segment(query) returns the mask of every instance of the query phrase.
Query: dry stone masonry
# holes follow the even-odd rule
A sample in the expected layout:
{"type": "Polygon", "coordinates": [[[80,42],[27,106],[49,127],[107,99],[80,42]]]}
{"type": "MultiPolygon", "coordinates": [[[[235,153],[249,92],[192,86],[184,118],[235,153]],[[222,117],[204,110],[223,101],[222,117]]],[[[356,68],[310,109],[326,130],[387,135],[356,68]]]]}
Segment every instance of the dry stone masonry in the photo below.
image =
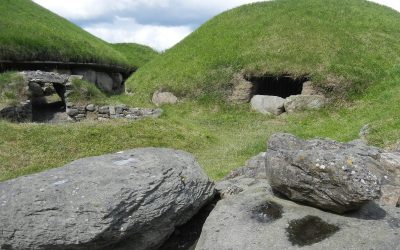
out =
{"type": "MultiPolygon", "coordinates": [[[[65,111],[70,121],[81,121],[87,119],[101,120],[114,119],[126,119],[135,120],[146,117],[157,118],[162,114],[162,110],[158,108],[157,109],[145,108],[131,108],[125,105],[102,105],[74,103],[71,98],[73,94],[73,81],[76,79],[85,79],[85,76],[79,75],[70,75],[51,72],[35,71],[25,71],[21,73],[25,80],[30,94],[31,95],[25,98],[29,100],[24,101],[19,104],[4,108],[0,112],[0,118],[15,122],[32,122],[32,100],[43,98],[50,96],[56,93],[59,96],[65,107],[65,111]]],[[[90,75],[88,72],[82,72],[86,74],[86,79],[90,75]]]]}

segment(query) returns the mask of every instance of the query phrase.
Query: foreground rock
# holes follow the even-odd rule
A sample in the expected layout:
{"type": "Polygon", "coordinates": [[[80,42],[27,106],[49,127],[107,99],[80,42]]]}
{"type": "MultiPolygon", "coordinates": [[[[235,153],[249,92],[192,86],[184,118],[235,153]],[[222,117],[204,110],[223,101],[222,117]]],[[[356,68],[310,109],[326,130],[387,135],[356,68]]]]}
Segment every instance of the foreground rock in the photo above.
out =
{"type": "Polygon", "coordinates": [[[279,115],[283,113],[284,111],[284,105],[285,99],[282,98],[277,96],[257,95],[255,95],[251,100],[251,105],[253,110],[255,110],[263,114],[268,114],[279,115]]]}
{"type": "Polygon", "coordinates": [[[233,188],[232,183],[240,183],[243,191],[236,195],[231,195],[220,201],[207,219],[195,250],[254,250],[277,249],[330,249],[368,249],[381,250],[398,249],[400,242],[400,211],[396,208],[387,207],[381,208],[372,203],[365,206],[358,212],[342,216],[326,212],[310,207],[301,205],[275,196],[266,180],[246,178],[241,176],[242,181],[234,180],[227,180],[222,186],[233,188]]]}
{"type": "Polygon", "coordinates": [[[287,98],[286,99],[284,105],[285,111],[289,113],[292,113],[305,110],[316,110],[324,107],[325,106],[327,101],[325,97],[321,95],[294,95],[287,98]]]}
{"type": "Polygon", "coordinates": [[[369,201],[374,200],[380,197],[380,189],[384,171],[378,160],[380,152],[377,148],[370,147],[357,144],[344,144],[333,141],[319,139],[307,141],[299,139],[289,134],[276,134],[270,137],[266,159],[267,175],[274,190],[278,191],[292,200],[308,204],[323,209],[341,213],[348,211],[357,209],[369,201]]]}
{"type": "Polygon", "coordinates": [[[133,249],[137,250],[157,248],[173,231],[175,227],[188,221],[214,194],[214,187],[195,160],[190,154],[169,149],[144,148],[108,155],[83,159],[71,163],[61,168],[0,183],[0,222],[1,228],[0,249],[133,249]]]}
{"type": "Polygon", "coordinates": [[[166,104],[175,104],[178,102],[178,98],[172,93],[170,92],[162,92],[158,91],[154,93],[152,98],[152,102],[158,106],[166,104]]]}

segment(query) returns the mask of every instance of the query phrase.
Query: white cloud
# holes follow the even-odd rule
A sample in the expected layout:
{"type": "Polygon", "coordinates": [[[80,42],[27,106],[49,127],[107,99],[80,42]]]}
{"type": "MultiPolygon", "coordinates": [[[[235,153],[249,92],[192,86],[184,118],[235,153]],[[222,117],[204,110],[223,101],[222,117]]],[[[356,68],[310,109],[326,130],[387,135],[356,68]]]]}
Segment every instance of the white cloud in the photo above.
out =
{"type": "Polygon", "coordinates": [[[381,4],[381,5],[385,5],[394,9],[400,12],[400,1],[398,0],[369,0],[369,1],[381,4]]]}
{"type": "MultiPolygon", "coordinates": [[[[217,0],[34,0],[35,2],[64,17],[75,22],[91,33],[109,42],[135,42],[148,45],[159,50],[164,50],[174,45],[190,33],[203,22],[215,15],[228,9],[247,3],[257,2],[260,0],[231,0],[227,1],[217,0]]],[[[400,12],[400,0],[370,0],[370,1],[386,5],[400,12]]]]}
{"type": "Polygon", "coordinates": [[[146,25],[138,24],[133,18],[121,18],[117,17],[112,23],[101,23],[85,27],[85,30],[105,40],[113,43],[122,42],[134,42],[148,45],[160,51],[170,48],[192,32],[192,28],[185,26],[176,26],[170,27],[164,26],[146,25]]]}

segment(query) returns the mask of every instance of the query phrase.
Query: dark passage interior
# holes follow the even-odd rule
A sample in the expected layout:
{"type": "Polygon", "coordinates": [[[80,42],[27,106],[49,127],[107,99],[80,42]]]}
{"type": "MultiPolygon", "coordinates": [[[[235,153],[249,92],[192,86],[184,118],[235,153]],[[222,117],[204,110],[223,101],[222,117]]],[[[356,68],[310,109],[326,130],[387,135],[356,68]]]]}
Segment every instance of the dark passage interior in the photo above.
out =
{"type": "Polygon", "coordinates": [[[54,84],[50,84],[44,88],[43,93],[37,93],[38,91],[32,95],[31,101],[32,103],[32,122],[49,123],[55,123],[67,120],[67,117],[65,113],[66,107],[64,98],[65,88],[63,85],[54,84]]]}
{"type": "Polygon", "coordinates": [[[267,76],[255,77],[250,77],[245,79],[254,84],[252,91],[252,95],[263,95],[278,96],[284,98],[286,98],[292,95],[300,95],[302,91],[303,84],[309,79],[306,77],[302,77],[294,78],[290,76],[284,75],[280,76],[266,75],[267,76]]]}

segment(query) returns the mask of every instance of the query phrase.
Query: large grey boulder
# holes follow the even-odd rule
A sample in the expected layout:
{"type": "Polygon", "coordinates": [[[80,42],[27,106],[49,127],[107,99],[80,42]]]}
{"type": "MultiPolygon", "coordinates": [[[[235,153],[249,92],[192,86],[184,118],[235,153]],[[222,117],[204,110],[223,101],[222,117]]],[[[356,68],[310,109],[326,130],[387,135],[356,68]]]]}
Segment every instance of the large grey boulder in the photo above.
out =
{"type": "Polygon", "coordinates": [[[279,115],[283,113],[284,111],[284,105],[285,99],[282,98],[277,96],[257,95],[255,95],[251,100],[251,105],[253,110],[257,111],[263,114],[268,114],[279,115]]]}
{"type": "Polygon", "coordinates": [[[113,91],[114,81],[109,74],[108,74],[104,72],[96,72],[96,86],[102,90],[108,93],[112,93],[113,91]]]}
{"type": "Polygon", "coordinates": [[[305,110],[316,110],[324,107],[325,106],[327,101],[325,97],[321,95],[294,95],[287,98],[286,99],[284,105],[285,111],[289,113],[292,113],[305,110]]]}
{"type": "Polygon", "coordinates": [[[175,227],[188,221],[214,194],[214,185],[207,177],[192,155],[184,152],[168,149],[143,148],[107,155],[78,160],[60,168],[0,183],[0,223],[1,227],[0,242],[0,249],[156,249],[173,231],[175,227]]]}
{"type": "MultiPolygon", "coordinates": [[[[276,196],[272,192],[267,180],[246,179],[247,186],[241,181],[243,191],[238,194],[229,196],[219,202],[204,224],[200,238],[195,250],[259,250],[272,249],[276,250],[309,249],[328,249],[332,250],[353,249],[363,249],[386,250],[399,249],[400,243],[400,212],[398,208],[386,207],[380,207],[373,203],[366,204],[360,211],[342,216],[299,204],[276,196]]],[[[231,179],[224,182],[232,182],[231,179]]]]}
{"type": "Polygon", "coordinates": [[[27,82],[44,83],[48,83],[65,84],[68,80],[69,76],[67,75],[60,74],[53,72],[47,72],[41,71],[37,70],[39,71],[25,71],[21,73],[27,82]]]}
{"type": "Polygon", "coordinates": [[[81,75],[83,80],[85,80],[92,83],[96,83],[96,79],[97,75],[96,76],[96,71],[89,69],[75,69],[71,72],[75,75],[81,75]]]}
{"type": "Polygon", "coordinates": [[[267,175],[274,190],[278,191],[292,200],[302,202],[315,207],[340,213],[357,209],[369,201],[374,200],[380,197],[380,189],[384,171],[379,162],[379,156],[381,152],[379,149],[358,144],[345,144],[329,140],[317,139],[308,141],[297,138],[292,135],[279,133],[271,136],[268,145],[268,150],[266,156],[266,161],[267,175]]]}
{"type": "Polygon", "coordinates": [[[176,104],[178,101],[178,99],[173,93],[169,92],[163,92],[157,91],[153,94],[152,101],[152,102],[158,106],[166,104],[176,104]]]}

